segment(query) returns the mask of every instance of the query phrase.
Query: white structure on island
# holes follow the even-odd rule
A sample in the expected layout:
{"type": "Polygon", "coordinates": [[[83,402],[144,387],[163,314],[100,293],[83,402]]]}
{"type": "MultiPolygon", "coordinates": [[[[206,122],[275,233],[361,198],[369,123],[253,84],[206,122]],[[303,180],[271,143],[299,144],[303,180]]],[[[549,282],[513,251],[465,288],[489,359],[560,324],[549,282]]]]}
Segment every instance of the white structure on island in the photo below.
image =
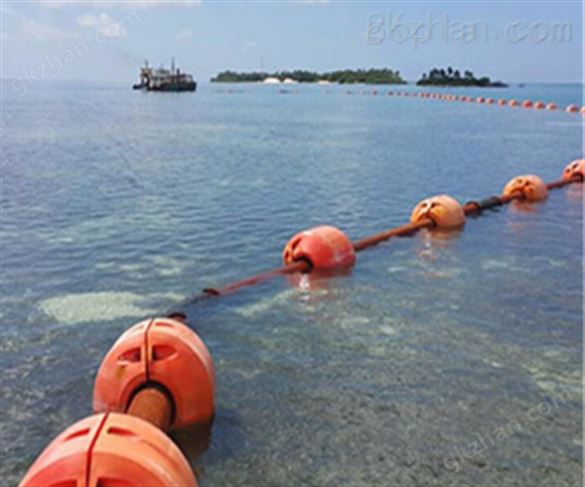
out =
{"type": "Polygon", "coordinates": [[[277,78],[275,77],[268,77],[263,80],[264,85],[265,84],[278,84],[282,82],[277,78]]]}

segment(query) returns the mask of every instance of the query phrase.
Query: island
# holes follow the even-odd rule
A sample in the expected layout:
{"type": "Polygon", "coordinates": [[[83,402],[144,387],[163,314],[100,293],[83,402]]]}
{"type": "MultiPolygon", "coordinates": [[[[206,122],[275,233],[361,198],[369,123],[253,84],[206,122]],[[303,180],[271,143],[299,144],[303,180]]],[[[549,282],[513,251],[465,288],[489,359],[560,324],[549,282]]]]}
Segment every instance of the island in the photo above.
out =
{"type": "Polygon", "coordinates": [[[256,72],[240,73],[233,71],[225,71],[221,72],[209,81],[214,82],[226,82],[230,83],[243,82],[264,82],[268,79],[270,83],[278,82],[287,83],[315,83],[326,84],[330,83],[349,84],[359,83],[368,84],[407,84],[402,78],[399,71],[385,68],[376,69],[372,68],[367,70],[360,69],[354,70],[349,69],[320,73],[305,70],[279,71],[274,73],[262,72],[256,72]]]}
{"type": "Polygon", "coordinates": [[[498,81],[492,82],[489,77],[476,78],[471,71],[465,70],[462,77],[459,70],[449,67],[446,69],[433,69],[428,72],[430,73],[423,73],[422,77],[418,80],[416,84],[422,86],[444,86],[455,87],[459,86],[466,87],[470,86],[483,87],[508,87],[505,83],[498,81]]]}

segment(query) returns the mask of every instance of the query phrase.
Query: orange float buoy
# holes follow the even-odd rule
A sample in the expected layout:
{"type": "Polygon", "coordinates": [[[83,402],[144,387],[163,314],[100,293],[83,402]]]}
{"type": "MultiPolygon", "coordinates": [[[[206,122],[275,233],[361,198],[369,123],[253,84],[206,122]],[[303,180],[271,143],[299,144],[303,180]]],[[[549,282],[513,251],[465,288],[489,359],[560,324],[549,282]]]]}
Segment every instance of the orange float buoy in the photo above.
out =
{"type": "Polygon", "coordinates": [[[583,106],[580,111],[582,115],[585,115],[585,106],[583,106]]]}
{"type": "Polygon", "coordinates": [[[541,101],[538,101],[534,103],[534,108],[537,109],[543,109],[545,108],[545,104],[541,101]]]}
{"type": "Polygon", "coordinates": [[[552,102],[551,102],[547,104],[546,107],[547,110],[556,110],[558,107],[556,103],[552,102]]]}
{"type": "Polygon", "coordinates": [[[508,106],[512,107],[516,107],[520,105],[519,104],[517,100],[513,99],[508,102],[508,106]]]}
{"type": "Polygon", "coordinates": [[[545,200],[548,196],[548,190],[546,185],[539,176],[529,175],[522,175],[514,178],[507,183],[503,191],[503,196],[511,196],[515,193],[521,193],[526,201],[535,202],[545,200]]]}
{"type": "Polygon", "coordinates": [[[422,201],[413,209],[410,221],[414,223],[426,218],[430,218],[435,224],[436,228],[452,229],[460,227],[465,224],[465,213],[460,203],[453,198],[447,195],[440,195],[428,198],[422,201]]]}
{"type": "Polygon", "coordinates": [[[507,105],[507,101],[504,99],[499,99],[498,101],[498,105],[500,106],[504,106],[507,105]]]}
{"type": "Polygon", "coordinates": [[[156,318],[138,323],[121,335],[103,360],[97,375],[94,388],[93,403],[94,412],[126,412],[134,396],[147,385],[156,384],[166,392],[172,401],[174,412],[171,428],[179,428],[190,424],[206,422],[212,419],[214,412],[214,375],[212,359],[206,346],[192,330],[180,322],[166,318],[156,318]]]}
{"type": "Polygon", "coordinates": [[[530,108],[534,105],[533,104],[531,100],[526,100],[522,103],[522,107],[525,108],[530,108]]]}
{"type": "Polygon", "coordinates": [[[485,101],[486,104],[494,104],[494,99],[492,98],[487,98],[485,101]]]}
{"type": "Polygon", "coordinates": [[[286,265],[302,260],[308,261],[313,269],[326,270],[331,270],[350,267],[354,265],[356,258],[354,249],[352,244],[348,237],[340,230],[331,226],[320,226],[299,233],[293,236],[286,245],[283,252],[283,260],[286,265]]]}
{"type": "Polygon", "coordinates": [[[176,445],[162,432],[147,422],[128,415],[112,413],[91,416],[79,421],[65,430],[48,445],[31,467],[18,487],[33,487],[42,486],[61,487],[119,486],[136,487],[146,485],[179,485],[187,487],[197,487],[197,481],[187,461],[176,445]]]}
{"type": "Polygon", "coordinates": [[[577,105],[571,104],[573,105],[568,105],[566,108],[566,112],[572,113],[576,113],[579,112],[579,109],[577,105]]]}
{"type": "Polygon", "coordinates": [[[480,96],[481,97],[477,97],[476,100],[477,103],[483,103],[485,102],[485,98],[480,96]]]}
{"type": "Polygon", "coordinates": [[[582,181],[585,177],[585,159],[580,159],[573,161],[567,165],[563,172],[563,180],[568,181],[572,179],[576,176],[580,176],[582,181]]]}

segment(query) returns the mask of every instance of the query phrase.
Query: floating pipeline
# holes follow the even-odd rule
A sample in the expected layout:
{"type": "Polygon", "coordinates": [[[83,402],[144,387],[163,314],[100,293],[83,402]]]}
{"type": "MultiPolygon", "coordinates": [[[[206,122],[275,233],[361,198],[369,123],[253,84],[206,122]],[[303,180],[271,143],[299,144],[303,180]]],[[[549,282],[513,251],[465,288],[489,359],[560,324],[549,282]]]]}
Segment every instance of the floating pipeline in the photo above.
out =
{"type": "MultiPolygon", "coordinates": [[[[553,102],[546,103],[539,101],[525,100],[521,102],[515,99],[508,100],[504,99],[496,99],[481,96],[475,97],[463,95],[443,94],[445,93],[412,91],[411,92],[393,91],[387,91],[386,95],[391,96],[432,99],[447,101],[458,101],[472,103],[513,107],[513,108],[522,107],[528,109],[542,110],[545,109],[551,111],[557,110],[559,108],[557,104],[553,102]]],[[[564,108],[564,112],[577,114],[580,113],[585,117],[585,106],[580,107],[575,104],[570,104],[564,108]]],[[[362,91],[361,94],[375,96],[384,94],[381,91],[375,90],[369,91],[362,91]]],[[[243,91],[225,90],[217,90],[216,93],[243,93],[243,91]]],[[[291,90],[280,89],[277,93],[282,94],[293,93],[291,90]]],[[[347,95],[352,95],[360,92],[355,92],[347,89],[344,93],[347,95]]],[[[297,89],[294,93],[300,93],[297,89]]],[[[330,91],[325,92],[330,94],[330,91]]]]}
{"type": "MultiPolygon", "coordinates": [[[[462,95],[442,94],[434,92],[416,92],[416,94],[406,94],[409,92],[388,92],[400,96],[410,96],[428,99],[435,99],[449,101],[457,101],[489,105],[493,105],[497,103],[493,98],[488,98],[480,96],[474,98],[470,96],[462,95]]],[[[545,110],[553,111],[558,109],[558,105],[553,102],[545,103],[541,101],[534,102],[531,100],[525,100],[521,102],[515,99],[505,100],[507,99],[498,99],[497,106],[506,106],[516,108],[521,107],[526,109],[545,110]]],[[[580,113],[585,116],[585,106],[580,108],[578,105],[570,104],[563,110],[568,113],[580,113]]]]}
{"type": "Polygon", "coordinates": [[[176,316],[180,319],[158,318],[144,321],[133,326],[120,336],[103,360],[95,381],[93,403],[94,415],[79,421],[59,435],[41,454],[20,483],[19,487],[47,486],[106,487],[111,486],[174,485],[197,487],[197,481],[186,459],[178,448],[164,432],[197,424],[211,423],[214,412],[214,378],[213,363],[207,348],[195,333],[182,322],[182,316],[176,316]]]}
{"type": "MultiPolygon", "coordinates": [[[[334,227],[324,226],[314,228],[295,235],[286,245],[283,254],[283,266],[233,283],[220,288],[205,288],[203,294],[190,299],[183,304],[187,305],[196,300],[207,297],[228,295],[246,287],[254,285],[280,275],[309,272],[313,270],[340,270],[353,266],[356,260],[355,254],[392,238],[411,235],[422,229],[454,229],[464,226],[466,215],[480,215],[483,211],[504,205],[516,200],[522,200],[528,202],[537,202],[545,200],[550,189],[560,188],[568,184],[582,182],[585,175],[585,158],[571,162],[565,169],[561,180],[545,184],[538,176],[526,175],[515,177],[506,184],[501,195],[491,196],[486,199],[468,202],[464,206],[448,195],[441,195],[423,200],[412,211],[410,222],[405,224],[353,242],[340,230],[334,227]]],[[[466,100],[467,96],[460,99],[466,100]]]]}
{"type": "MultiPolygon", "coordinates": [[[[186,316],[178,311],[168,317],[146,320],[133,326],[120,336],[106,355],[99,369],[94,386],[93,407],[95,414],[79,421],[58,435],[39,456],[20,483],[19,487],[49,486],[104,487],[112,486],[169,485],[197,487],[197,480],[186,459],[178,448],[164,432],[169,430],[199,423],[210,423],[214,414],[214,378],[213,361],[206,346],[195,333],[185,325],[186,316]]],[[[423,229],[453,229],[463,226],[467,215],[478,215],[484,211],[515,201],[538,202],[548,198],[548,190],[583,181],[585,176],[585,158],[567,164],[560,180],[545,184],[538,176],[527,175],[515,177],[505,185],[502,194],[462,205],[449,195],[439,195],[423,200],[413,209],[409,223],[352,243],[345,234],[335,227],[321,226],[295,235],[286,245],[283,254],[284,266],[213,291],[212,295],[222,295],[271,277],[287,273],[348,268],[354,265],[356,253],[394,237],[409,235],[423,229]]]]}

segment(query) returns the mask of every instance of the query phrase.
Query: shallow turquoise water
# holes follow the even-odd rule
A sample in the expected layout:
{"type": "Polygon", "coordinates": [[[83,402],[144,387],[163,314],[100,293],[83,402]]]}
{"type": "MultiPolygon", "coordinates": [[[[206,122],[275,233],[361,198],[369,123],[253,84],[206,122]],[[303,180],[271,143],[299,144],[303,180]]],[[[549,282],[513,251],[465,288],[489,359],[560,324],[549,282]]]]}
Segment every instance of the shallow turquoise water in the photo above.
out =
{"type": "MultiPolygon", "coordinates": [[[[498,193],[511,176],[534,172],[547,181],[558,179],[566,163],[582,155],[582,118],[577,115],[383,96],[387,90],[414,88],[292,86],[284,95],[277,86],[205,85],[195,94],[138,94],[123,87],[63,83],[33,86],[20,98],[5,84],[2,97],[2,479],[14,485],[51,438],[74,421],[89,414],[94,375],[105,352],[128,326],[210,286],[218,286],[279,264],[283,245],[298,230],[325,223],[338,226],[355,239],[405,222],[413,206],[427,195],[446,192],[462,201],[498,193]]],[[[177,438],[201,476],[201,485],[446,485],[484,484],[543,485],[578,484],[582,478],[582,303],[583,187],[552,191],[548,202],[527,209],[514,206],[469,221],[463,232],[441,237],[424,232],[414,237],[396,240],[360,254],[352,275],[325,280],[278,279],[227,298],[189,305],[189,319],[214,356],[217,380],[217,414],[208,451],[199,457],[195,440],[187,434],[177,438]],[[482,440],[487,447],[478,452],[472,443],[482,440]]],[[[530,85],[488,92],[500,97],[581,104],[581,85],[530,85]]],[[[483,90],[449,90],[454,93],[484,95],[483,90]]]]}

